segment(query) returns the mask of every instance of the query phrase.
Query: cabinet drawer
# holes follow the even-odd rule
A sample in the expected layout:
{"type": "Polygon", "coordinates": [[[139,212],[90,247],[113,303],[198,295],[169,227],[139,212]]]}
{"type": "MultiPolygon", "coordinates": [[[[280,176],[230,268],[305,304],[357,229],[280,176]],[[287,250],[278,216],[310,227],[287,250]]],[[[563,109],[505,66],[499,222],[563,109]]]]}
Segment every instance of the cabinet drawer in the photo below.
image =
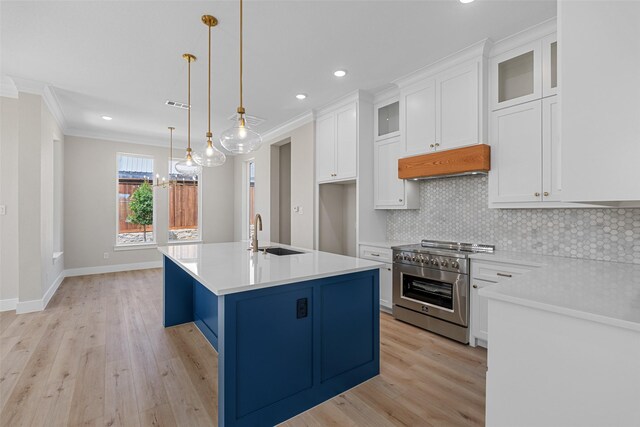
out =
{"type": "Polygon", "coordinates": [[[392,250],[388,248],[382,248],[371,246],[360,246],[360,258],[383,262],[392,263],[392,250]]]}
{"type": "Polygon", "coordinates": [[[495,283],[497,283],[507,279],[525,274],[531,271],[533,267],[519,265],[515,265],[503,263],[492,263],[472,261],[471,271],[472,273],[472,279],[478,279],[495,283]]]}

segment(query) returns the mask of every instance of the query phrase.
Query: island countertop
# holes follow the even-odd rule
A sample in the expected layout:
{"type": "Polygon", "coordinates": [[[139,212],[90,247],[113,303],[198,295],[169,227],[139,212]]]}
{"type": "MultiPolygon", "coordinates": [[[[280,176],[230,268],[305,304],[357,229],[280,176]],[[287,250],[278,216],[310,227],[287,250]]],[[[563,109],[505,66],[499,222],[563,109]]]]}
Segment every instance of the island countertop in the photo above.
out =
{"type": "Polygon", "coordinates": [[[179,266],[211,291],[218,296],[345,274],[379,268],[382,264],[368,260],[268,242],[260,242],[260,247],[276,246],[303,252],[302,254],[279,256],[261,252],[255,253],[248,250],[249,241],[203,244],[182,244],[159,247],[158,250],[179,266]]]}
{"type": "Polygon", "coordinates": [[[508,302],[633,330],[640,331],[640,265],[515,253],[496,251],[496,254],[472,254],[471,259],[501,262],[519,262],[537,267],[530,272],[497,284],[488,286],[480,290],[479,294],[484,297],[508,302]]]}

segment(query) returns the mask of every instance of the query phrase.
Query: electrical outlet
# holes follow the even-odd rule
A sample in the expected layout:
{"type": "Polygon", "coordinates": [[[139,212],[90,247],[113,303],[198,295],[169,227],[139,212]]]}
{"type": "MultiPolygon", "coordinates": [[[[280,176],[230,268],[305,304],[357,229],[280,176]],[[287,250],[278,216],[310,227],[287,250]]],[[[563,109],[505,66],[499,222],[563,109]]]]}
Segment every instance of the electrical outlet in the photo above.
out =
{"type": "Polygon", "coordinates": [[[297,319],[299,319],[307,317],[308,313],[308,299],[306,298],[302,298],[297,300],[297,319]]]}
{"type": "Polygon", "coordinates": [[[103,257],[104,259],[108,259],[109,258],[109,254],[108,252],[104,252],[103,257]]]}
{"type": "Polygon", "coordinates": [[[6,205],[0,205],[0,215],[6,215],[6,205]]]}

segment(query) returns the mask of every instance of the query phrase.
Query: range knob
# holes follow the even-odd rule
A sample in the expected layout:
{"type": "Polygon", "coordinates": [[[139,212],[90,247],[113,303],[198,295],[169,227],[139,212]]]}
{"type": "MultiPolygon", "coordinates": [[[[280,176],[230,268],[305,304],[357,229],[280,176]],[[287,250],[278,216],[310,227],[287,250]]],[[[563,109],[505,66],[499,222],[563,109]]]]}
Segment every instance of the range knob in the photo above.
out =
{"type": "Polygon", "coordinates": [[[405,254],[404,256],[404,260],[409,261],[407,260],[411,260],[410,259],[409,255],[405,254]]]}
{"type": "Polygon", "coordinates": [[[414,255],[411,256],[411,261],[415,262],[416,260],[416,256],[414,255]]]}
{"type": "Polygon", "coordinates": [[[459,263],[456,261],[452,261],[451,264],[451,268],[458,269],[459,267],[459,263]]]}
{"type": "Polygon", "coordinates": [[[442,260],[440,264],[443,267],[447,267],[448,265],[448,264],[447,260],[442,260]]]}
{"type": "Polygon", "coordinates": [[[424,263],[428,261],[428,259],[421,255],[420,256],[420,263],[424,263]]]}
{"type": "Polygon", "coordinates": [[[401,254],[395,254],[395,259],[399,260],[400,258],[401,260],[401,254]]]}
{"type": "Polygon", "coordinates": [[[431,264],[435,266],[436,265],[438,264],[438,261],[434,258],[431,259],[431,264]]]}

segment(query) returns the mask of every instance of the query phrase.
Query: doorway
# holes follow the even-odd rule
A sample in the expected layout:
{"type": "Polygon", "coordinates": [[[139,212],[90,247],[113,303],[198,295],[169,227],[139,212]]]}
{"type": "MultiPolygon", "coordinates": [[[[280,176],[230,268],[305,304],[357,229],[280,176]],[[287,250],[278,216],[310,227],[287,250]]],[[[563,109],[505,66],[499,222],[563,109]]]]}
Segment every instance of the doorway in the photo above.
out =
{"type": "Polygon", "coordinates": [[[278,144],[271,145],[271,237],[274,242],[290,245],[291,243],[291,145],[290,138],[278,144]]]}

